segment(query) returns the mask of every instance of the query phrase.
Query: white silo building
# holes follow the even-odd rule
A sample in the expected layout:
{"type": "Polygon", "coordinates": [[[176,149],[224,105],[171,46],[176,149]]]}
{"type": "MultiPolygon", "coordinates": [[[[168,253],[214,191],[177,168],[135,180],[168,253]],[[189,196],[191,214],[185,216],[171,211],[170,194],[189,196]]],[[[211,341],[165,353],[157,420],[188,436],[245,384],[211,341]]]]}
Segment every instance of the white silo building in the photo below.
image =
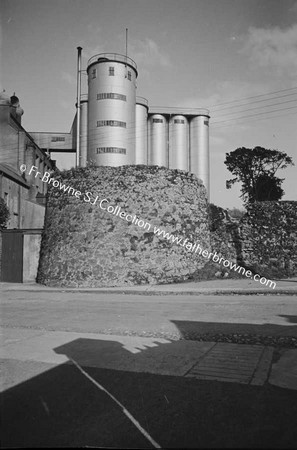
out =
{"type": "Polygon", "coordinates": [[[190,168],[190,172],[196,174],[198,178],[202,180],[206,188],[208,193],[210,192],[209,178],[210,178],[209,155],[209,116],[204,114],[205,115],[197,115],[193,117],[190,122],[189,133],[190,131],[190,144],[189,148],[190,168]]]}
{"type": "Polygon", "coordinates": [[[117,166],[131,164],[135,164],[135,131],[136,87],[137,70],[135,62],[131,59],[125,56],[117,54],[101,54],[93,57],[88,61],[87,71],[88,77],[88,148],[87,157],[88,161],[92,161],[99,165],[117,166]]]}
{"type": "Polygon", "coordinates": [[[149,121],[150,125],[149,130],[149,157],[148,164],[168,167],[168,122],[165,116],[161,114],[153,114],[149,116],[149,121]]]}
{"type": "Polygon", "coordinates": [[[173,115],[169,120],[169,169],[179,168],[181,170],[189,171],[189,125],[187,117],[184,115],[173,115]]]}
{"type": "Polygon", "coordinates": [[[209,156],[209,110],[198,108],[169,108],[149,108],[148,117],[148,138],[149,148],[148,165],[156,165],[165,166],[171,169],[178,169],[188,171],[197,175],[202,181],[207,190],[209,196],[210,191],[209,186],[210,171],[209,156]]]}
{"type": "MultiPolygon", "coordinates": [[[[194,107],[190,109],[171,107],[162,108],[150,107],[147,99],[136,96],[136,81],[138,74],[136,63],[130,58],[120,54],[104,53],[93,56],[87,63],[88,87],[88,93],[80,97],[80,110],[79,151],[76,158],[77,164],[84,167],[88,162],[92,162],[99,166],[115,166],[139,164],[164,166],[173,169],[188,171],[197,175],[203,182],[209,195],[209,110],[194,107]]],[[[44,143],[42,148],[56,157],[56,152],[76,152],[77,141],[76,126],[77,121],[75,117],[70,133],[43,133],[42,138],[44,143]]],[[[38,137],[40,133],[32,133],[38,137]]]]}

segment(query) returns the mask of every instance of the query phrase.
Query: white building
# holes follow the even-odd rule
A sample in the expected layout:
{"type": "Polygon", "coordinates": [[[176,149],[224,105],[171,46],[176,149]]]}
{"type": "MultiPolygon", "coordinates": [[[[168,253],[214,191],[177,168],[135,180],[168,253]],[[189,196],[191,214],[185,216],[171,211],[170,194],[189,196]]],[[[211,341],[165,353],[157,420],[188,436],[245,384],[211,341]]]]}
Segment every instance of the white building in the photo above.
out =
{"type": "MultiPolygon", "coordinates": [[[[136,96],[136,81],[138,74],[136,63],[130,58],[119,54],[104,53],[92,57],[87,63],[88,87],[88,94],[81,97],[80,110],[80,144],[79,165],[85,167],[88,161],[92,161],[97,165],[117,166],[134,164],[155,165],[188,171],[197,175],[203,182],[209,194],[209,111],[205,109],[150,108],[147,99],[136,96]]],[[[76,152],[76,117],[70,133],[31,133],[40,147],[54,153],[58,168],[60,162],[55,152],[76,152]]]]}

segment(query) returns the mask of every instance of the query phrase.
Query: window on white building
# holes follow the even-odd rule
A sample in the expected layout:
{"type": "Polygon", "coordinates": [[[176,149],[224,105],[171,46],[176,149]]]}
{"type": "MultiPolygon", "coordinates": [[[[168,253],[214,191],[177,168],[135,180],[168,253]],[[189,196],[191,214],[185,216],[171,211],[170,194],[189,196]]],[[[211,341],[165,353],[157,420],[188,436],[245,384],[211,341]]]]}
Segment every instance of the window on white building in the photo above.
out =
{"type": "Polygon", "coordinates": [[[126,150],[125,148],[113,147],[99,147],[101,148],[97,148],[96,151],[97,154],[110,153],[122,154],[126,154],[126,150]]]}
{"type": "Polygon", "coordinates": [[[121,94],[117,93],[101,93],[97,94],[97,100],[111,99],[115,99],[119,100],[126,101],[126,95],[121,94]]]}
{"type": "Polygon", "coordinates": [[[97,121],[97,127],[107,126],[111,126],[118,127],[126,128],[126,122],[124,122],[113,120],[100,120],[102,121],[97,121]]]}

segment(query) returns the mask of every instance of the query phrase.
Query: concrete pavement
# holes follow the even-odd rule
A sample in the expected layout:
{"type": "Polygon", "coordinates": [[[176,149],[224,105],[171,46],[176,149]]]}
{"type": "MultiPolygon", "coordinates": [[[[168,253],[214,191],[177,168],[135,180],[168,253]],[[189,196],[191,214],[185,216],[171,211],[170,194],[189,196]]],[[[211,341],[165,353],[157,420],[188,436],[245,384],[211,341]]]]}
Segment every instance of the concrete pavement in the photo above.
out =
{"type": "MultiPolygon", "coordinates": [[[[295,296],[273,295],[202,295],[169,294],[165,295],[132,295],[111,291],[107,294],[95,291],[83,292],[70,290],[60,291],[56,289],[28,290],[26,284],[2,290],[2,358],[7,368],[4,389],[35,371],[39,363],[42,371],[47,363],[56,365],[68,361],[66,354],[54,350],[73,341],[77,343],[82,364],[99,367],[96,354],[100,356],[100,367],[111,368],[115,370],[141,370],[148,373],[175,375],[226,381],[263,384],[267,381],[276,385],[293,389],[297,389],[297,348],[284,348],[281,353],[277,350],[283,343],[297,341],[297,312],[295,296]],[[102,358],[102,342],[118,342],[117,352],[113,352],[113,360],[102,358]],[[126,352],[137,353],[136,348],[144,350],[140,358],[129,360],[126,352]],[[99,348],[88,356],[90,342],[99,348]],[[178,360],[183,370],[178,369],[178,360]],[[124,349],[125,358],[120,357],[124,349]],[[154,347],[154,351],[146,351],[154,347]]],[[[182,285],[175,285],[176,289],[181,289],[182,285]]]]}
{"type": "Polygon", "coordinates": [[[241,289],[240,295],[234,295],[235,282],[228,293],[217,295],[218,284],[214,294],[209,285],[206,293],[191,291],[186,296],[182,285],[162,287],[164,293],[111,290],[104,292],[96,290],[85,291],[44,288],[34,285],[1,286],[1,313],[2,318],[0,363],[2,367],[2,393],[5,422],[5,445],[13,447],[62,447],[85,446],[122,448],[152,448],[124,417],[123,410],[116,407],[106,393],[111,393],[164,448],[230,447],[249,448],[276,445],[280,448],[294,447],[296,440],[294,429],[296,411],[297,379],[297,348],[293,348],[297,337],[296,296],[291,288],[290,294],[252,295],[241,289]]]}
{"type": "Polygon", "coordinates": [[[52,331],[54,332],[22,329],[1,328],[2,344],[0,357],[4,370],[4,377],[1,390],[5,390],[14,386],[59,365],[73,360],[83,367],[91,367],[129,372],[138,372],[172,376],[191,377],[197,379],[258,385],[260,386],[267,382],[280,387],[297,390],[297,349],[285,349],[277,361],[273,362],[274,348],[265,346],[193,341],[176,341],[167,339],[126,336],[104,335],[93,333],[83,333],[52,331]]]}

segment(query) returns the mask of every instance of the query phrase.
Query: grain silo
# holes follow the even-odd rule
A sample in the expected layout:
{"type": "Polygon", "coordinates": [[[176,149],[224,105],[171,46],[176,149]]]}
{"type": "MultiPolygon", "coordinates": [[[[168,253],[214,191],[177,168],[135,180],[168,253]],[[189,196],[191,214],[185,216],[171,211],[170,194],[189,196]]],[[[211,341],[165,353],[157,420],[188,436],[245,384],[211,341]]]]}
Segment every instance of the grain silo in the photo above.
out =
{"type": "Polygon", "coordinates": [[[149,165],[155,165],[168,167],[168,125],[167,120],[165,115],[159,114],[153,114],[150,118],[150,137],[149,135],[150,142],[149,165]]]}
{"type": "Polygon", "coordinates": [[[103,53],[92,57],[88,62],[87,68],[88,82],[88,161],[92,161],[98,165],[104,165],[117,166],[135,163],[135,112],[137,67],[135,62],[131,58],[118,54],[103,53]]]}
{"type": "Polygon", "coordinates": [[[169,169],[178,169],[188,171],[189,167],[189,126],[187,118],[185,115],[175,115],[170,118],[169,123],[169,169]]]}
{"type": "Polygon", "coordinates": [[[207,114],[193,116],[190,122],[190,164],[189,171],[197,175],[203,182],[206,188],[209,196],[209,129],[209,115],[207,114]]]}

